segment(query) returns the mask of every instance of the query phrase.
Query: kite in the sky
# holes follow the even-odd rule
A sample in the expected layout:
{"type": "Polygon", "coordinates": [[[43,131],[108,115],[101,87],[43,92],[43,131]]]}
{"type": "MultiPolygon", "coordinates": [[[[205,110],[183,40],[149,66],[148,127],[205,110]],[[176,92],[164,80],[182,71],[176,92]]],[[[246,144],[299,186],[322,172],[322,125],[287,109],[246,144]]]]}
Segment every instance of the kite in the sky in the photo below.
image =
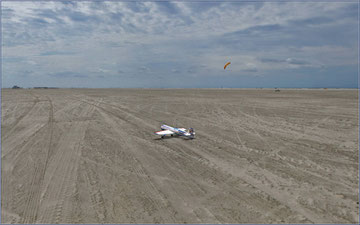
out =
{"type": "Polygon", "coordinates": [[[232,63],[231,62],[227,62],[224,66],[224,71],[228,65],[232,63]]]}

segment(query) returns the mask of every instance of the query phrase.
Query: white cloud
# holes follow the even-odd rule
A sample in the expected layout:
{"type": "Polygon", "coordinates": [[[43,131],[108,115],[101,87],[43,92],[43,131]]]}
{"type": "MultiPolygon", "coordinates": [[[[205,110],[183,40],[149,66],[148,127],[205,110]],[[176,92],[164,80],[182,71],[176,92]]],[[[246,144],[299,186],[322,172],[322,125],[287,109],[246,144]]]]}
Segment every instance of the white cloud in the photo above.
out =
{"type": "MultiPolygon", "coordinates": [[[[304,3],[294,2],[276,3],[272,2],[238,3],[225,2],[219,3],[168,2],[169,9],[157,2],[104,2],[74,2],[70,5],[59,2],[2,2],[3,9],[11,10],[3,20],[4,27],[3,38],[3,54],[7,57],[24,57],[37,64],[30,65],[27,63],[16,68],[6,65],[7,73],[26,70],[28,66],[37,66],[37,71],[45,74],[59,70],[92,72],[95,77],[97,72],[112,75],[121,70],[127,73],[142,71],[148,73],[180,73],[186,71],[195,71],[200,75],[222,75],[224,62],[231,59],[232,63],[227,74],[238,75],[246,71],[253,74],[282,69],[294,69],[302,67],[319,67],[323,65],[355,65],[357,52],[353,49],[356,43],[347,43],[325,44],[311,43],[311,39],[301,40],[309,34],[306,26],[293,25],[293,20],[303,24],[308,19],[317,17],[331,18],[326,24],[316,23],[317,33],[325,28],[329,29],[357,25],[352,19],[338,17],[350,3],[320,3],[308,2],[304,3]],[[51,54],[46,56],[45,52],[74,52],[72,55],[51,54]],[[270,58],[279,60],[264,62],[260,58],[270,58]],[[161,65],[156,67],[151,64],[161,65]]],[[[333,37],[324,37],[325,41],[333,37]]],[[[315,26],[310,20],[309,24],[315,26]]]]}

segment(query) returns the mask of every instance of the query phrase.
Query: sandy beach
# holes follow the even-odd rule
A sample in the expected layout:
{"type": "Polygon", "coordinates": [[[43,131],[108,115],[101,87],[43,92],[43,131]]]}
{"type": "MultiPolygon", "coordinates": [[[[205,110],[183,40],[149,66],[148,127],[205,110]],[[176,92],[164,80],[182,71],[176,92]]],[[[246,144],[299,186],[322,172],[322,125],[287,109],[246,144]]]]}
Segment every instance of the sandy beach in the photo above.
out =
{"type": "Polygon", "coordinates": [[[279,92],[269,89],[25,89],[16,90],[2,89],[1,157],[2,181],[1,185],[2,223],[332,223],[359,223],[358,185],[359,181],[358,130],[358,89],[283,89],[279,92]],[[152,133],[159,130],[161,124],[195,129],[196,138],[190,141],[180,137],[160,138],[152,133]]]}

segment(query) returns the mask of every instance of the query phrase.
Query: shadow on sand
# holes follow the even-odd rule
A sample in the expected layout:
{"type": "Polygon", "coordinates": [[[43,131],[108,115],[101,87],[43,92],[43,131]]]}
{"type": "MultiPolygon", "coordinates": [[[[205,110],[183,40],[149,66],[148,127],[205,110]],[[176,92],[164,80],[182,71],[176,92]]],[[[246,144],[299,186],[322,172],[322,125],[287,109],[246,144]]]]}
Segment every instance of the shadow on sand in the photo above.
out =
{"type": "Polygon", "coordinates": [[[184,139],[182,140],[189,141],[194,139],[184,137],[182,136],[164,136],[163,138],[159,137],[161,138],[156,138],[153,140],[159,141],[168,139],[177,138],[184,139]]]}

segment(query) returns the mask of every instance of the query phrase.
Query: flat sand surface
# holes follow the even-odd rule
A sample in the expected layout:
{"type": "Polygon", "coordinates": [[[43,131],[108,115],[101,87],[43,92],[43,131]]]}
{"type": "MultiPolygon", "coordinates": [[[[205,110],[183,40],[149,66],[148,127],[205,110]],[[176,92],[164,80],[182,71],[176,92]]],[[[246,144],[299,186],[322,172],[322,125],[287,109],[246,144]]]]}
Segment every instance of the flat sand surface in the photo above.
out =
{"type": "Polygon", "coordinates": [[[26,89],[20,90],[2,89],[1,157],[2,182],[1,187],[2,223],[359,223],[358,186],[358,90],[300,90],[282,89],[280,93],[270,89],[76,89],[26,89]],[[195,129],[197,139],[189,140],[179,137],[160,138],[154,134],[163,123],[173,126],[195,129]]]}

